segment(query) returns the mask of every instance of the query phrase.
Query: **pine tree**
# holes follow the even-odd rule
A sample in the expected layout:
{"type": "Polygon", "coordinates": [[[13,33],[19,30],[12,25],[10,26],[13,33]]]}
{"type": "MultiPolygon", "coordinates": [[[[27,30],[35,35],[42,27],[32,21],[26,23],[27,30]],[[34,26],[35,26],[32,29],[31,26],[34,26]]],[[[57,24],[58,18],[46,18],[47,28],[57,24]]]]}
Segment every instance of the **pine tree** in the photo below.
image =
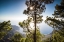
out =
{"type": "MultiPolygon", "coordinates": [[[[36,25],[37,25],[37,23],[41,23],[43,19],[42,19],[43,16],[41,14],[42,14],[42,12],[44,12],[46,8],[45,8],[45,4],[49,4],[54,2],[54,0],[28,0],[26,1],[27,9],[26,10],[25,9],[23,13],[26,14],[27,16],[33,19],[34,27],[36,27],[34,28],[34,33],[33,34],[34,36],[33,37],[34,37],[34,42],[36,42],[36,29],[37,29],[37,26],[36,25]]],[[[25,28],[27,26],[27,29],[31,33],[30,30],[28,29],[29,23],[28,24],[21,23],[21,26],[25,28]],[[22,24],[24,24],[25,26],[23,26],[22,24]],[[28,26],[27,26],[28,25],[28,26]]],[[[20,24],[20,23],[19,23],[20,24]]]]}
{"type": "Polygon", "coordinates": [[[52,36],[51,40],[52,38],[52,41],[50,42],[64,42],[64,19],[63,21],[64,17],[64,0],[62,0],[60,4],[58,6],[58,3],[55,7],[55,9],[54,14],[51,14],[55,17],[48,17],[47,15],[47,19],[45,20],[45,24],[46,23],[50,26],[54,28],[52,36]]]}
{"type": "Polygon", "coordinates": [[[12,42],[21,42],[22,40],[22,35],[18,33],[16,33],[11,39],[12,42]]]}
{"type": "Polygon", "coordinates": [[[41,23],[42,21],[42,14],[41,16],[42,12],[44,12],[46,8],[45,9],[45,4],[48,4],[53,3],[54,0],[28,0],[30,1],[26,1],[26,4],[28,8],[27,9],[26,11],[25,9],[23,13],[33,18],[35,30],[34,31],[34,42],[36,42],[36,26],[37,28],[36,23],[41,23]],[[43,4],[42,5],[42,3],[43,3],[43,4]]]}
{"type": "Polygon", "coordinates": [[[64,19],[64,0],[62,0],[59,6],[58,3],[55,7],[56,10],[55,10],[53,15],[57,18],[62,18],[63,17],[64,19]]]}
{"type": "Polygon", "coordinates": [[[8,32],[12,29],[10,21],[3,21],[5,22],[0,22],[0,40],[2,40],[5,35],[7,35],[8,32]]]}

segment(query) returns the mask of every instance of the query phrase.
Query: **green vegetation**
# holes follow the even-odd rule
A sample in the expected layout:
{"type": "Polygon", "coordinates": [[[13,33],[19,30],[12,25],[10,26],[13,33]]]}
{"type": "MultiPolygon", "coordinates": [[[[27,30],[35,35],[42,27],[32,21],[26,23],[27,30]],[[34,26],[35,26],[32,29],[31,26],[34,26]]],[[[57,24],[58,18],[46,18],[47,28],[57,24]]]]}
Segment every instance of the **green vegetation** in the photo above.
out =
{"type": "Polygon", "coordinates": [[[8,32],[12,29],[10,21],[3,21],[5,22],[0,22],[0,40],[6,35],[7,35],[8,32]]]}
{"type": "MultiPolygon", "coordinates": [[[[52,34],[51,34],[51,37],[44,40],[43,39],[45,36],[41,34],[39,29],[38,26],[36,24],[41,23],[42,22],[42,18],[43,16],[40,15],[40,13],[38,13],[38,14],[37,13],[38,11],[37,10],[35,14],[37,14],[36,17],[34,15],[33,13],[29,13],[30,11],[29,9],[26,10],[24,10],[24,14],[28,15],[28,19],[25,20],[21,22],[19,22],[20,27],[22,27],[24,31],[26,33],[26,38],[25,38],[20,34],[19,33],[15,33],[14,36],[9,39],[13,42],[34,42],[34,40],[36,40],[36,42],[64,42],[64,0],[62,0],[62,2],[60,3],[60,5],[57,4],[55,7],[55,11],[54,11],[54,14],[52,14],[54,17],[49,17],[47,16],[47,19],[45,20],[45,23],[46,23],[53,28],[52,34]],[[34,26],[36,28],[36,30],[33,29],[31,28],[30,23],[33,22],[35,24],[34,26]],[[36,21],[34,22],[34,20],[36,21]],[[36,36],[36,39],[35,39],[36,36]],[[31,14],[29,15],[29,14],[31,14]],[[35,19],[35,18],[37,18],[35,19]],[[33,14],[33,15],[32,14],[33,14]],[[36,33],[35,33],[36,32],[36,33]]],[[[8,32],[12,29],[10,21],[8,21],[6,22],[5,20],[4,22],[0,22],[0,40],[2,40],[4,36],[7,35],[8,32]]],[[[47,2],[51,0],[45,1],[44,0],[40,0],[46,3],[46,4],[49,4],[47,2]]],[[[32,9],[31,12],[32,12],[32,9]]],[[[26,4],[27,5],[27,3],[26,4]]],[[[37,6],[37,4],[36,5],[37,6]]],[[[28,8],[30,8],[28,7],[28,8]]],[[[40,1],[39,1],[40,2],[40,1]]],[[[36,2],[37,3],[37,2],[36,2]]],[[[50,2],[49,2],[50,3],[50,2]]],[[[39,6],[40,7],[40,6],[39,6]]],[[[45,6],[44,6],[45,7],[45,6]]],[[[37,8],[38,9],[38,8],[37,8]]]]}
{"type": "Polygon", "coordinates": [[[54,28],[52,29],[54,29],[52,33],[53,33],[51,39],[50,37],[51,42],[64,42],[64,19],[63,21],[64,17],[64,0],[62,0],[59,6],[58,3],[55,7],[55,9],[54,14],[51,14],[55,17],[48,17],[48,15],[46,21],[45,19],[45,23],[46,23],[50,26],[54,28]]]}
{"type": "MultiPolygon", "coordinates": [[[[30,23],[32,19],[33,18],[29,18],[28,16],[28,19],[23,21],[24,22],[19,22],[19,24],[24,30],[24,28],[27,29],[23,31],[26,33],[26,38],[25,42],[34,42],[34,30],[33,29],[29,29],[30,27],[30,23]]],[[[36,31],[36,39],[37,37],[36,41],[38,42],[42,42],[42,37],[43,37],[41,33],[40,32],[39,28],[37,28],[36,31]]]]}
{"type": "Polygon", "coordinates": [[[21,35],[18,33],[16,34],[11,38],[12,42],[21,42],[21,40],[23,40],[21,35]]]}

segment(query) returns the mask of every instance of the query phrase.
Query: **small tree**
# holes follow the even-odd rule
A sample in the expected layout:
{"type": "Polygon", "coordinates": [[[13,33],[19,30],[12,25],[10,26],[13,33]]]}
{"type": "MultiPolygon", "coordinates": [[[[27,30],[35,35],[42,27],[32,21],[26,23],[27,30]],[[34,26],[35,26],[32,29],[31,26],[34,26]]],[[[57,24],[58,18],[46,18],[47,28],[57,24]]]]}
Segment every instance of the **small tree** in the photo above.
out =
{"type": "Polygon", "coordinates": [[[14,42],[21,42],[22,38],[21,34],[17,33],[11,38],[11,41],[14,42]]]}
{"type": "Polygon", "coordinates": [[[0,40],[2,40],[5,35],[7,35],[8,32],[12,29],[10,21],[3,21],[5,22],[0,22],[0,40]]]}

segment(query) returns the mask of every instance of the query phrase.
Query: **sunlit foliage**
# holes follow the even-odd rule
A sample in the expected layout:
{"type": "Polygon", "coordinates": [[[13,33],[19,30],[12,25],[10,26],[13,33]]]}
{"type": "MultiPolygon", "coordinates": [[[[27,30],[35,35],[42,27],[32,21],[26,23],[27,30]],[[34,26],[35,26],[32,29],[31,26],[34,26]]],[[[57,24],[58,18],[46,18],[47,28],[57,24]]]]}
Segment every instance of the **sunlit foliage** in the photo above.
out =
{"type": "Polygon", "coordinates": [[[7,35],[8,32],[12,29],[10,21],[3,21],[5,22],[0,22],[0,40],[6,35],[7,35]]]}
{"type": "Polygon", "coordinates": [[[12,42],[21,42],[22,39],[23,41],[22,36],[22,35],[18,33],[16,33],[11,39],[12,42]]]}
{"type": "Polygon", "coordinates": [[[64,0],[62,0],[59,6],[58,3],[55,7],[55,10],[53,16],[55,17],[48,17],[48,15],[46,21],[45,19],[45,23],[46,23],[50,26],[54,28],[53,32],[52,33],[51,42],[64,42],[64,0]]]}

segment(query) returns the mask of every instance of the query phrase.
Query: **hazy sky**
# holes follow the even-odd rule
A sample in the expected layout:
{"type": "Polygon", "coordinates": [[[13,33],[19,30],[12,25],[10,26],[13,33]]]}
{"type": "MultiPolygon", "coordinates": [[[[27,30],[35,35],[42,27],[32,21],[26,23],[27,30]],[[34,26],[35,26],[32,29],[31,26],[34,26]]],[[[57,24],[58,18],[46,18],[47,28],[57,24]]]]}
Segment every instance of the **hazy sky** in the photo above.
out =
{"type": "MultiPolygon", "coordinates": [[[[10,20],[12,25],[18,25],[19,22],[25,20],[23,19],[27,19],[27,16],[23,14],[23,12],[26,8],[25,1],[27,0],[7,0],[9,1],[5,0],[0,0],[0,22],[5,21],[6,21],[10,20]]],[[[62,1],[60,0],[54,0],[56,1],[52,4],[50,4],[46,5],[46,10],[43,14],[42,12],[43,18],[44,20],[45,18],[47,16],[52,16],[52,14],[53,14],[55,9],[55,5],[60,3],[62,1]]],[[[52,28],[48,26],[48,25],[44,23],[44,21],[40,24],[40,30],[42,34],[48,34],[52,32],[52,28]]]]}

